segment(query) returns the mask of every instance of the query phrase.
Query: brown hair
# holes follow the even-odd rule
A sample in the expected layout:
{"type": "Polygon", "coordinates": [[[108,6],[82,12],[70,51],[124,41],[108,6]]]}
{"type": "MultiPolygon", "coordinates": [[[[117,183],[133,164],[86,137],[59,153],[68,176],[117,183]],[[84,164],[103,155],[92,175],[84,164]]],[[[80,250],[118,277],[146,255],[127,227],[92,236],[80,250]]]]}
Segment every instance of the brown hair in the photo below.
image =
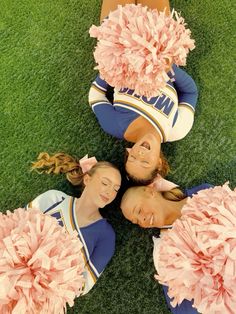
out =
{"type": "Polygon", "coordinates": [[[84,173],[83,173],[78,159],[67,154],[63,153],[57,153],[51,156],[45,152],[41,152],[37,158],[37,161],[32,163],[32,170],[36,170],[40,173],[55,174],[65,174],[67,179],[71,184],[76,186],[83,185],[83,178],[85,174],[92,176],[98,168],[111,167],[119,171],[117,167],[109,162],[103,161],[98,162],[93,166],[92,166],[90,170],[84,173]]]}
{"type": "MultiPolygon", "coordinates": [[[[160,157],[162,161],[162,165],[161,169],[159,169],[157,168],[153,170],[147,178],[144,178],[140,179],[130,174],[126,171],[127,173],[127,178],[131,180],[133,184],[140,186],[143,185],[148,185],[152,183],[158,174],[159,174],[164,178],[168,173],[170,169],[170,167],[167,160],[164,155],[162,151],[160,153],[160,157]]],[[[126,164],[128,157],[128,153],[126,150],[125,157],[125,164],[126,164]]]]}
{"type": "Polygon", "coordinates": [[[179,201],[185,198],[186,198],[186,196],[180,188],[174,188],[169,191],[165,191],[161,193],[163,197],[167,200],[174,201],[179,201]]]}
{"type": "MultiPolygon", "coordinates": [[[[172,201],[180,201],[187,197],[186,196],[180,188],[174,188],[168,191],[166,191],[160,192],[164,199],[172,201]]],[[[121,210],[122,208],[122,204],[124,200],[125,200],[132,190],[134,190],[138,188],[138,186],[135,186],[128,188],[124,193],[122,197],[121,204],[121,210]]]]}

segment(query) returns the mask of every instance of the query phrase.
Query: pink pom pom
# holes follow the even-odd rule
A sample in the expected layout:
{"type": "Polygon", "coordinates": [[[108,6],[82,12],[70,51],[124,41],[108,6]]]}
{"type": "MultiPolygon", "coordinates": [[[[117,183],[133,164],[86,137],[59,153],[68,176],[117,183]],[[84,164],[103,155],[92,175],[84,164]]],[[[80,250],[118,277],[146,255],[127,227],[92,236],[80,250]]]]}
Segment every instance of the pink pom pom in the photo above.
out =
{"type": "Polygon", "coordinates": [[[74,303],[74,298],[82,293],[84,279],[82,275],[84,270],[84,262],[81,253],[82,245],[76,233],[68,234],[65,229],[60,226],[56,219],[35,209],[26,210],[19,207],[13,213],[8,211],[6,215],[0,214],[0,313],[8,314],[30,314],[63,313],[67,303],[72,307],[74,303]]]}
{"type": "Polygon", "coordinates": [[[169,287],[168,292],[169,298],[174,298],[172,304],[174,307],[185,299],[191,301],[193,298],[193,305],[200,313],[207,314],[234,314],[236,307],[236,200],[236,190],[232,191],[226,183],[225,185],[200,191],[189,200],[182,210],[183,216],[173,224],[173,229],[164,233],[154,254],[154,261],[159,273],[156,277],[163,284],[169,287]]]}
{"type": "Polygon", "coordinates": [[[188,52],[195,48],[194,41],[190,37],[191,31],[185,27],[184,19],[173,10],[171,16],[166,16],[164,12],[159,12],[140,5],[128,4],[124,6],[118,6],[118,9],[110,13],[108,18],[103,21],[101,26],[97,27],[93,25],[90,29],[90,36],[99,39],[95,50],[94,55],[100,75],[106,80],[108,84],[119,89],[125,87],[135,90],[136,94],[152,97],[156,96],[160,93],[160,89],[164,88],[168,80],[170,79],[166,72],[169,68],[171,63],[178,65],[185,65],[188,52]]]}

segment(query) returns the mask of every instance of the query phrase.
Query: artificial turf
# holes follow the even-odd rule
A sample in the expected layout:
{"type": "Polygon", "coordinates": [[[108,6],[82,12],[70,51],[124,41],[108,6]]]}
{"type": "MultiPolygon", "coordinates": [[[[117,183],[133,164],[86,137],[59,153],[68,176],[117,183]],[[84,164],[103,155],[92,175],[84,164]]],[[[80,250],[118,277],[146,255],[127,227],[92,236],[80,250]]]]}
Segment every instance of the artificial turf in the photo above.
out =
{"type": "MultiPolygon", "coordinates": [[[[101,1],[92,0],[43,0],[39,1],[25,0],[1,0],[0,21],[0,104],[1,111],[0,122],[0,207],[2,212],[22,206],[39,194],[49,189],[57,189],[73,194],[79,193],[69,185],[63,177],[53,177],[30,172],[30,162],[35,160],[40,151],[56,152],[63,151],[81,157],[88,153],[95,156],[100,160],[109,160],[122,167],[123,159],[123,148],[127,143],[115,139],[102,132],[87,102],[90,84],[96,75],[94,70],[93,49],[95,41],[89,37],[88,30],[93,23],[98,25],[101,1]]],[[[164,144],[164,149],[172,168],[169,178],[185,187],[207,182],[220,185],[229,180],[232,188],[236,185],[235,171],[236,165],[235,153],[236,149],[235,70],[235,21],[236,11],[234,1],[210,0],[189,1],[177,0],[171,2],[171,6],[182,12],[196,41],[196,49],[188,56],[187,72],[193,76],[199,88],[199,98],[194,127],[186,138],[179,142],[164,144]]],[[[73,308],[68,309],[68,313],[99,314],[133,314],[162,314],[169,313],[160,286],[153,280],[154,270],[152,258],[152,238],[153,230],[143,230],[127,221],[121,216],[118,198],[113,205],[103,211],[115,229],[117,237],[116,254],[89,295],[77,299],[73,308]]]]}

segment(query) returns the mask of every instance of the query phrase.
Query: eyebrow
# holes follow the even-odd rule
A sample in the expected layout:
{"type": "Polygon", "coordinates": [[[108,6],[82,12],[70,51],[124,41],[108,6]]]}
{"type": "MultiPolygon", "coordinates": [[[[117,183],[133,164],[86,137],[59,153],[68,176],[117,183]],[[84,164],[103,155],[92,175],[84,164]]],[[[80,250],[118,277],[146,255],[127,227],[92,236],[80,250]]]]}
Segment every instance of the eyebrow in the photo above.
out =
{"type": "Polygon", "coordinates": [[[141,163],[143,168],[151,168],[151,166],[149,164],[145,163],[141,163]]]}
{"type": "Polygon", "coordinates": [[[135,205],[133,209],[132,213],[133,215],[135,210],[137,206],[137,205],[135,205]]]}
{"type": "Polygon", "coordinates": [[[131,160],[127,159],[127,162],[131,162],[131,163],[135,161],[133,160],[131,160]]]}
{"type": "MultiPolygon", "coordinates": [[[[102,179],[107,179],[105,180],[110,181],[108,182],[112,184],[113,182],[107,177],[102,177],[102,179]]],[[[116,184],[115,185],[115,186],[120,187],[122,185],[116,184]]]]}

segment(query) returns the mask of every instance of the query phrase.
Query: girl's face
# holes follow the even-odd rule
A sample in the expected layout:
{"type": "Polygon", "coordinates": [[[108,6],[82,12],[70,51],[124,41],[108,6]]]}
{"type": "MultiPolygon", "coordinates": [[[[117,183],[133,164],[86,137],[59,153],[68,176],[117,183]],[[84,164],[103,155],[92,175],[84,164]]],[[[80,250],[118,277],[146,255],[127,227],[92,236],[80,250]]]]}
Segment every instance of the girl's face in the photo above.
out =
{"type": "Polygon", "coordinates": [[[151,187],[147,186],[139,186],[141,187],[130,188],[125,194],[122,199],[121,206],[122,211],[125,217],[133,223],[137,224],[141,227],[146,228],[158,227],[159,228],[163,226],[164,224],[163,214],[162,210],[159,210],[158,205],[162,198],[161,194],[151,187]]]}
{"type": "Polygon", "coordinates": [[[112,202],[115,198],[120,187],[121,183],[121,176],[119,171],[111,167],[108,166],[106,167],[97,168],[93,175],[89,176],[87,173],[84,178],[84,182],[85,188],[87,195],[91,198],[98,208],[102,208],[112,202]]]}
{"type": "Polygon", "coordinates": [[[127,173],[138,179],[147,179],[151,176],[152,172],[156,169],[161,168],[162,162],[160,156],[160,143],[158,143],[155,137],[151,134],[144,135],[139,141],[135,143],[131,149],[127,149],[128,153],[128,156],[126,164],[126,169],[127,173]]]}

